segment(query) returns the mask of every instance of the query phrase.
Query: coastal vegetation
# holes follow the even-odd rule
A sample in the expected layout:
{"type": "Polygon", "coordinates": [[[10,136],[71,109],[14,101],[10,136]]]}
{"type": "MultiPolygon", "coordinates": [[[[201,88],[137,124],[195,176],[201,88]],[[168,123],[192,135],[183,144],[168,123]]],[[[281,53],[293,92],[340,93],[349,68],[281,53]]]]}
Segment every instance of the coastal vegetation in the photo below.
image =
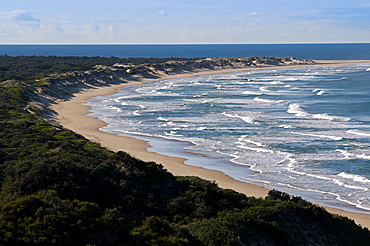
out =
{"type": "MultiPolygon", "coordinates": [[[[141,64],[158,64],[173,60],[173,58],[122,58],[112,57],[108,58],[104,57],[70,57],[48,56],[16,56],[0,55],[0,82],[3,81],[14,79],[25,81],[31,83],[38,79],[42,79],[54,73],[60,74],[72,71],[83,71],[92,70],[95,65],[112,66],[115,64],[127,64],[133,66],[141,64]]],[[[189,62],[197,60],[196,58],[190,59],[176,58],[177,61],[189,61],[189,62]]]]}
{"type": "MultiPolygon", "coordinates": [[[[52,102],[98,81],[115,76],[121,71],[121,78],[133,76],[154,76],[153,69],[148,74],[148,68],[155,66],[158,73],[171,67],[171,72],[188,70],[191,63],[193,68],[206,66],[211,69],[222,61],[226,67],[238,61],[214,60],[212,64],[207,60],[193,59],[131,59],[123,62],[118,58],[59,57],[18,57],[0,56],[0,63],[0,170],[0,245],[7,245],[370,245],[370,231],[355,224],[353,220],[329,213],[323,208],[299,198],[273,189],[266,198],[250,197],[232,190],[219,188],[217,184],[195,177],[175,177],[164,169],[162,165],[152,162],[144,162],[123,152],[112,152],[45,118],[53,114],[40,105],[52,102]],[[75,79],[86,82],[76,85],[75,79]],[[73,90],[67,91],[68,86],[76,86],[73,90]],[[129,66],[136,74],[127,70],[129,66]]],[[[242,60],[256,64],[265,64],[266,60],[280,64],[283,58],[259,58],[260,63],[254,58],[242,60]]]]}

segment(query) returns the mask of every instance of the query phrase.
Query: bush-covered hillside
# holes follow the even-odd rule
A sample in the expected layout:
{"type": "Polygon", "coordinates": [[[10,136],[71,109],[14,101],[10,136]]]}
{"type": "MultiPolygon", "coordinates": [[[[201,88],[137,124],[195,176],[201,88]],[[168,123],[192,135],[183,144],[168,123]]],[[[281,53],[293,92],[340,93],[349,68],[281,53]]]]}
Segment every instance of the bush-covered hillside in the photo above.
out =
{"type": "Polygon", "coordinates": [[[194,61],[197,59],[173,58],[127,58],[109,57],[111,58],[103,57],[70,57],[48,56],[16,56],[0,55],[0,82],[12,79],[15,79],[30,82],[36,79],[41,79],[53,73],[64,73],[72,71],[82,71],[91,70],[96,65],[112,66],[117,63],[124,64],[129,64],[136,65],[145,63],[148,64],[157,64],[167,62],[175,59],[179,61],[194,61]]]}
{"type": "Polygon", "coordinates": [[[346,218],[330,214],[323,209],[298,197],[293,197],[274,190],[264,199],[249,197],[231,190],[218,188],[217,184],[194,177],[176,177],[164,170],[161,165],[136,159],[123,152],[115,153],[101,147],[70,131],[42,119],[26,110],[34,92],[31,87],[15,83],[0,86],[0,241],[0,245],[210,245],[370,245],[370,232],[346,218]]]}

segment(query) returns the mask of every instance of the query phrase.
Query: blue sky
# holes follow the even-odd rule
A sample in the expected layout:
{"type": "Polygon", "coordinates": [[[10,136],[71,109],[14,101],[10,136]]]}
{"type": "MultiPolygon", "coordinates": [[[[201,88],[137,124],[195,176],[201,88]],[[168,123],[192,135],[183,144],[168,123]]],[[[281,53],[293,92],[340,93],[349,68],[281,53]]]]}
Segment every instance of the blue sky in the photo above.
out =
{"type": "Polygon", "coordinates": [[[0,44],[146,44],[219,43],[336,43],[356,42],[370,43],[370,1],[356,0],[319,0],[211,0],[98,0],[12,0],[3,2],[0,7],[0,44]]]}

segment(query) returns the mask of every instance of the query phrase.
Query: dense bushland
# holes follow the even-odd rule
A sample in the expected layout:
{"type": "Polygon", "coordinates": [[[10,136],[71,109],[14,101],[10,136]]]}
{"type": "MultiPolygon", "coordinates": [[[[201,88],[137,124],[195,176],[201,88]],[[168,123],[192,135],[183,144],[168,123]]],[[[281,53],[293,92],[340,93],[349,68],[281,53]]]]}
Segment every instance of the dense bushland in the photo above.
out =
{"type": "Polygon", "coordinates": [[[250,197],[228,189],[221,189],[214,183],[194,177],[176,177],[169,173],[159,164],[141,161],[123,152],[114,153],[87,140],[83,137],[59,126],[45,121],[28,111],[28,105],[34,92],[30,87],[19,84],[0,86],[0,245],[7,245],[370,245],[370,233],[367,229],[359,227],[350,219],[330,214],[322,208],[297,197],[293,197],[278,191],[271,191],[265,199],[250,197]]]}
{"type": "Polygon", "coordinates": [[[160,64],[171,60],[184,61],[194,61],[198,58],[191,59],[179,58],[127,58],[109,57],[111,58],[103,57],[70,57],[48,56],[14,56],[0,55],[0,82],[8,80],[20,80],[24,82],[32,83],[37,79],[42,79],[54,73],[64,73],[72,71],[83,71],[92,70],[94,66],[99,65],[112,66],[117,63],[122,64],[126,64],[137,65],[145,63],[148,64],[160,64]]]}

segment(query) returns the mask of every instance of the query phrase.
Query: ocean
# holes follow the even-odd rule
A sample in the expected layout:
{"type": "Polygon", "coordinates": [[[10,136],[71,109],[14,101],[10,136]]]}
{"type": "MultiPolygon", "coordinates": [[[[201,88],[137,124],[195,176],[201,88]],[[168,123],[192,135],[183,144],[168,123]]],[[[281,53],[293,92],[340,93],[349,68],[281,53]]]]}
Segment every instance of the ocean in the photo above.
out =
{"type": "MultiPolygon", "coordinates": [[[[93,115],[109,124],[100,130],[147,140],[152,147],[147,150],[169,155],[187,158],[186,164],[221,171],[237,180],[281,190],[319,204],[370,214],[370,64],[356,65],[318,66],[248,71],[159,81],[140,86],[122,88],[114,95],[96,97],[89,105],[93,115]]],[[[370,44],[285,44],[281,45],[140,45],[32,46],[0,46],[0,54],[17,55],[98,56],[137,57],[232,57],[255,56],[293,56],[299,59],[330,60],[370,60],[370,44]]]]}
{"type": "Polygon", "coordinates": [[[188,158],[187,164],[222,171],[234,179],[284,191],[323,205],[370,213],[370,64],[362,65],[343,65],[293,68],[289,69],[263,70],[203,76],[159,81],[140,86],[122,88],[114,95],[97,97],[88,104],[92,107],[93,115],[109,124],[100,130],[147,140],[153,147],[148,150],[168,155],[188,158]]]}
{"type": "Polygon", "coordinates": [[[183,57],[187,58],[198,57],[238,57],[261,56],[276,56],[281,57],[292,56],[301,59],[332,60],[370,60],[370,44],[363,44],[220,44],[204,45],[200,44],[186,45],[0,45],[0,55],[19,56],[47,56],[51,55],[60,56],[86,56],[91,57],[95,56],[108,57],[114,56],[122,58],[137,57],[183,57]]]}

